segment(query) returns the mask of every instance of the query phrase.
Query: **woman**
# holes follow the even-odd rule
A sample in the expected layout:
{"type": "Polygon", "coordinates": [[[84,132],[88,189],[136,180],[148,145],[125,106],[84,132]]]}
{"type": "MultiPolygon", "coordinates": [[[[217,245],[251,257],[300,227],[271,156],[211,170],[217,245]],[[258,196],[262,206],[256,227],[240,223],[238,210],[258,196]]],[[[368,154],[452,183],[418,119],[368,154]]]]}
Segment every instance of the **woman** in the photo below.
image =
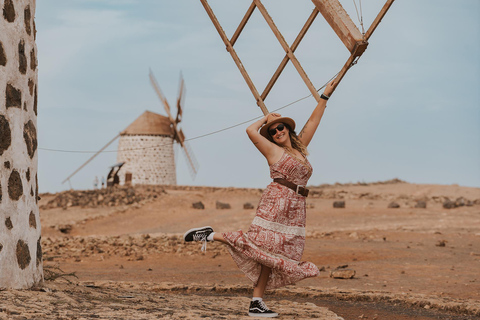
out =
{"type": "Polygon", "coordinates": [[[249,126],[246,131],[252,142],[265,157],[270,167],[271,176],[274,180],[264,191],[260,200],[255,217],[247,233],[240,231],[220,233],[216,232],[210,227],[195,228],[185,232],[184,241],[204,241],[204,249],[207,241],[219,241],[228,245],[228,250],[239,267],[254,284],[253,298],[250,304],[249,315],[259,317],[275,317],[279,315],[268,308],[263,301],[263,296],[266,289],[273,289],[295,283],[305,278],[317,276],[320,271],[312,262],[301,262],[305,241],[305,201],[308,191],[305,186],[312,173],[312,168],[306,157],[308,153],[306,148],[312,139],[323,115],[327,101],[334,88],[334,80],[327,86],[312,114],[298,136],[294,133],[295,123],[292,119],[271,113],[249,126]]]}

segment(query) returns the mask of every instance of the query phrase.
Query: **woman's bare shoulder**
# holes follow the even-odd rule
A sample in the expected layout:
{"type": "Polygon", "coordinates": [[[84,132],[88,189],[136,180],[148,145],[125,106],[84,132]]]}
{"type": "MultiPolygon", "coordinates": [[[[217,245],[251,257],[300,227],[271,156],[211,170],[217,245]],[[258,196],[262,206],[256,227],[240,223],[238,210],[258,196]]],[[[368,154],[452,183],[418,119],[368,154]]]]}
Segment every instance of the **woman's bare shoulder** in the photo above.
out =
{"type": "Polygon", "coordinates": [[[285,149],[275,144],[274,145],[273,149],[274,151],[271,156],[267,157],[266,156],[269,166],[271,166],[277,163],[281,159],[285,152],[285,149]]]}

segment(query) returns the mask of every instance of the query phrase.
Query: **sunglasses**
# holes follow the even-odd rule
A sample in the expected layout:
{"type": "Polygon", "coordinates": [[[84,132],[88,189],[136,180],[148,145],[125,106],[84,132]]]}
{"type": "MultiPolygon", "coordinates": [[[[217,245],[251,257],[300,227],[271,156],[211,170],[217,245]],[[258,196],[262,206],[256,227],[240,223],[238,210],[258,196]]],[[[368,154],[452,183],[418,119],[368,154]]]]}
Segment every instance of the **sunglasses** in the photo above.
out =
{"type": "Polygon", "coordinates": [[[278,132],[280,132],[284,130],[285,129],[285,125],[282,123],[281,123],[276,127],[268,130],[268,131],[271,136],[274,136],[276,133],[278,129],[278,132]]]}

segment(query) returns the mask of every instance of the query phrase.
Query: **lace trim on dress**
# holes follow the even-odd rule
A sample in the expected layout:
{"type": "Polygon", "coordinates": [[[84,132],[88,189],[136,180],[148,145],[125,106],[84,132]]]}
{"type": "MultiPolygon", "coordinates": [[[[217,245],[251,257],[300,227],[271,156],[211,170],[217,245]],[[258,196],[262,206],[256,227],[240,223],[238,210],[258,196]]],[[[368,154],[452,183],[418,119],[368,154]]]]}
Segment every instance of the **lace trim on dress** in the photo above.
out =
{"type": "Polygon", "coordinates": [[[258,217],[255,217],[252,223],[253,224],[272,231],[286,234],[290,234],[292,235],[305,237],[306,234],[305,229],[306,228],[293,226],[288,226],[278,223],[266,220],[257,216],[258,217]]]}

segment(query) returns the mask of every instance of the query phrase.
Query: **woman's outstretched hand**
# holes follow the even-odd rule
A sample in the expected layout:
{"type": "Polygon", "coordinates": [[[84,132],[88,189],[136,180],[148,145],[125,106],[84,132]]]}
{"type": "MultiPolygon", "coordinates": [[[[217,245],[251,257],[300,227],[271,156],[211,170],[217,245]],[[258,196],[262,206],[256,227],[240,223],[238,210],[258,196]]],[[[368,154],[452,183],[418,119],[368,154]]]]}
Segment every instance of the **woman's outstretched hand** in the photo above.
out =
{"type": "Polygon", "coordinates": [[[330,97],[333,92],[335,84],[335,80],[337,79],[334,79],[328,83],[324,90],[324,92],[323,94],[329,97],[330,97]]]}

